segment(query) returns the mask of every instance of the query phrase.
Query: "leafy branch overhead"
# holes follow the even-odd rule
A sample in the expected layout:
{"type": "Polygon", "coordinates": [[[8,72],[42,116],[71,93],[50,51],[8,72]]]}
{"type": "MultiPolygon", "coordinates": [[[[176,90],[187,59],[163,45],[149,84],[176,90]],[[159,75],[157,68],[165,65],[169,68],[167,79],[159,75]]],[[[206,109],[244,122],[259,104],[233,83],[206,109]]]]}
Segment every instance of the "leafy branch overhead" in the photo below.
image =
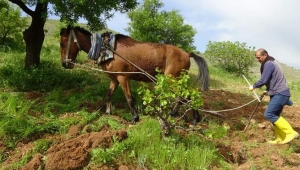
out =
{"type": "Polygon", "coordinates": [[[0,5],[0,47],[5,51],[10,48],[13,48],[19,46],[23,43],[22,38],[22,30],[27,26],[26,19],[21,17],[21,11],[17,6],[12,4],[7,1],[1,0],[0,5]]]}

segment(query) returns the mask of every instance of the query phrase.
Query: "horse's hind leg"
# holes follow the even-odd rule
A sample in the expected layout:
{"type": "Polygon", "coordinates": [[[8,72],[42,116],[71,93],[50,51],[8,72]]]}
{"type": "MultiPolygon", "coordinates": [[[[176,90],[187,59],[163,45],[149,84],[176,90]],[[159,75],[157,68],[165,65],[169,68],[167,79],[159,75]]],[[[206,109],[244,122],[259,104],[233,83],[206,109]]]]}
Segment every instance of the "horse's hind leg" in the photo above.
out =
{"type": "Polygon", "coordinates": [[[177,117],[178,116],[178,112],[182,104],[183,103],[179,101],[179,103],[178,101],[172,109],[170,113],[171,116],[173,117],[177,117]]]}
{"type": "Polygon", "coordinates": [[[200,116],[198,110],[192,109],[193,115],[193,117],[192,124],[195,125],[199,122],[200,122],[201,117],[200,116]]]}
{"type": "Polygon", "coordinates": [[[107,114],[111,114],[111,104],[112,96],[116,89],[119,84],[120,83],[116,80],[111,80],[110,85],[108,91],[106,95],[106,112],[107,114]]]}
{"type": "MultiPolygon", "coordinates": [[[[199,121],[200,123],[201,118],[199,114],[198,110],[192,109],[193,119],[191,123],[191,124],[196,125],[199,121]]],[[[182,104],[182,102],[178,101],[180,102],[176,103],[175,107],[171,110],[170,114],[173,118],[174,117],[178,116],[178,112],[182,104]]]]}
{"type": "Polygon", "coordinates": [[[135,109],[134,99],[131,92],[129,80],[127,78],[123,77],[118,77],[119,82],[121,86],[125,96],[127,100],[127,102],[132,114],[132,123],[135,123],[139,121],[139,116],[138,116],[136,108],[135,109]]]}

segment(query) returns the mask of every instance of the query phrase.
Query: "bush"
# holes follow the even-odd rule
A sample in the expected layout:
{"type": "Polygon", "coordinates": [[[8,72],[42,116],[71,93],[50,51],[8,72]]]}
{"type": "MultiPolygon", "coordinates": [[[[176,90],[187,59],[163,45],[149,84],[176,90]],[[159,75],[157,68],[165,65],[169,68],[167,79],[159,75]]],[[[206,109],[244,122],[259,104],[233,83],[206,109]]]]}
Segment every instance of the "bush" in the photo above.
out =
{"type": "MultiPolygon", "coordinates": [[[[148,89],[145,85],[139,89],[138,92],[142,97],[143,103],[146,107],[145,108],[146,115],[147,114],[158,116],[160,121],[162,130],[164,130],[164,135],[169,135],[170,131],[173,126],[170,122],[169,118],[180,102],[186,111],[193,109],[197,109],[203,105],[203,101],[200,90],[196,88],[189,88],[188,85],[189,75],[183,71],[179,77],[175,78],[170,75],[166,75],[160,74],[157,75],[157,82],[153,90],[148,89]]],[[[187,112],[183,113],[186,114],[187,112]]]]}
{"type": "Polygon", "coordinates": [[[207,48],[205,52],[205,55],[209,57],[211,63],[216,66],[220,67],[230,73],[234,73],[238,75],[242,75],[243,74],[248,75],[250,71],[251,67],[253,67],[255,63],[255,60],[253,56],[254,52],[254,47],[248,47],[247,48],[246,43],[235,42],[233,43],[229,41],[225,42],[213,42],[209,41],[207,48]]]}

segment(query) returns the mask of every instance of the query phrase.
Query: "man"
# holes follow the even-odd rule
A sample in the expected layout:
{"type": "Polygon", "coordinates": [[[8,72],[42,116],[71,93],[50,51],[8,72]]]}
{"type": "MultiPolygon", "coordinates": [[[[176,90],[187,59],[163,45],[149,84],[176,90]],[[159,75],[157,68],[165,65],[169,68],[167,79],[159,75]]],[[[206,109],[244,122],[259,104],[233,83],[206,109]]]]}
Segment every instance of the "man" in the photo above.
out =
{"type": "Polygon", "coordinates": [[[273,144],[285,144],[290,142],[295,138],[299,137],[299,135],[284,118],[280,115],[283,109],[284,105],[292,105],[292,102],[289,100],[290,96],[290,92],[282,69],[278,62],[276,62],[274,58],[268,55],[268,53],[265,49],[261,48],[256,51],[255,56],[257,61],[261,63],[260,71],[261,73],[261,78],[254,85],[249,87],[249,90],[254,90],[255,88],[259,88],[265,85],[267,88],[267,92],[270,97],[270,101],[264,114],[265,118],[272,122],[274,126],[273,126],[276,137],[276,139],[272,141],[268,141],[268,143],[273,144]]]}

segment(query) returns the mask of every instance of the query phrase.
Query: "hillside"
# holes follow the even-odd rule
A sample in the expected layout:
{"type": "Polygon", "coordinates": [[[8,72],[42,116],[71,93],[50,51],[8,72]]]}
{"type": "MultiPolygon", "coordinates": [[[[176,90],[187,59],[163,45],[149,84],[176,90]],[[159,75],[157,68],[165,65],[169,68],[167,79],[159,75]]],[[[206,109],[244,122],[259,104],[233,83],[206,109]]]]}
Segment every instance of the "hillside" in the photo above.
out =
{"type": "MultiPolygon", "coordinates": [[[[264,98],[255,112],[252,120],[249,119],[257,103],[254,99],[253,93],[248,90],[248,86],[244,79],[225,72],[216,67],[210,66],[211,89],[201,93],[204,102],[199,111],[201,115],[201,121],[195,125],[191,124],[190,111],[186,116],[171,118],[172,122],[177,123],[172,134],[169,138],[163,138],[161,129],[156,115],[147,115],[144,111],[144,106],[137,90],[143,83],[132,81],[132,94],[136,97],[136,106],[142,119],[135,124],[131,124],[131,115],[124,94],[119,86],[116,91],[112,100],[113,108],[112,114],[105,114],[106,103],[105,99],[110,80],[103,73],[90,69],[78,67],[68,70],[62,68],[60,58],[59,43],[59,37],[52,36],[58,34],[58,21],[51,20],[45,24],[46,37],[41,56],[41,67],[30,70],[23,70],[24,53],[11,52],[7,53],[0,52],[0,170],[19,169],[23,170],[60,169],[120,170],[181,169],[209,169],[213,170],[234,169],[240,170],[257,169],[274,169],[297,170],[300,165],[300,139],[293,140],[291,143],[283,145],[269,145],[266,141],[274,138],[272,124],[263,117],[264,111],[268,103],[268,96],[264,98]],[[250,125],[246,130],[245,128],[250,120],[250,125]]],[[[289,121],[296,131],[300,132],[300,93],[299,70],[283,65],[289,84],[293,86],[292,92],[295,103],[293,106],[284,108],[282,115],[289,121]]],[[[194,62],[189,72],[192,80],[189,85],[194,88],[199,85],[194,83],[197,68],[194,62]]],[[[255,81],[259,75],[258,65],[253,71],[253,76],[248,77],[251,82],[255,81]]],[[[80,54],[80,63],[89,64],[85,54],[80,54]]],[[[187,111],[182,109],[180,115],[187,111]]],[[[261,94],[261,90],[257,90],[257,94],[261,94]]]]}

